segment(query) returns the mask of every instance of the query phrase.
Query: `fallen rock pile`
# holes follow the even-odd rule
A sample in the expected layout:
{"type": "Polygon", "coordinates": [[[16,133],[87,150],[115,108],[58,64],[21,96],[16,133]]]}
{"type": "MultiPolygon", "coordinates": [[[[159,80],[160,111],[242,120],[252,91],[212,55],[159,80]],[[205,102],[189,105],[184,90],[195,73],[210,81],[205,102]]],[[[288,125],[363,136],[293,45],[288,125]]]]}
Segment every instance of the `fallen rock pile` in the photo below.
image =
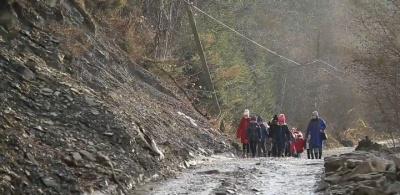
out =
{"type": "Polygon", "coordinates": [[[384,146],[374,142],[370,140],[368,136],[366,136],[365,139],[364,139],[360,141],[355,149],[357,152],[358,150],[365,151],[381,151],[385,149],[388,149],[384,147],[384,146]]]}
{"type": "Polygon", "coordinates": [[[325,168],[325,178],[321,185],[317,191],[320,192],[324,191],[325,194],[334,195],[344,194],[367,195],[400,194],[400,156],[388,150],[381,150],[382,146],[367,139],[361,141],[362,145],[359,149],[353,152],[336,156],[326,157],[324,166],[325,168]],[[367,151],[359,150],[361,148],[369,149],[367,151]],[[371,146],[375,149],[380,149],[378,150],[370,150],[371,146]]]}

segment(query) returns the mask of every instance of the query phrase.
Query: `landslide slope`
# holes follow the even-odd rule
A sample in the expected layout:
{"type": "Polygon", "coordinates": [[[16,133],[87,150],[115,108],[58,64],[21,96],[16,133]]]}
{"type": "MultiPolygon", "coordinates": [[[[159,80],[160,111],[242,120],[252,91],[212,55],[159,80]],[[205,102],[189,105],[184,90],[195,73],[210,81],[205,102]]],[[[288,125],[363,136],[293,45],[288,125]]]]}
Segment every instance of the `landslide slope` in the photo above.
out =
{"type": "Polygon", "coordinates": [[[195,112],[189,103],[169,89],[162,82],[147,71],[133,62],[121,48],[106,36],[107,30],[98,25],[76,1],[23,1],[0,1],[0,190],[0,194],[81,194],[101,191],[106,195],[129,189],[148,181],[168,178],[178,169],[185,167],[185,162],[194,154],[210,154],[217,150],[221,152],[232,151],[228,138],[211,128],[207,120],[195,112]],[[78,53],[74,49],[76,39],[83,43],[78,53]],[[68,29],[60,26],[71,26],[68,29]],[[74,35],[77,31],[79,36],[74,35]]]}

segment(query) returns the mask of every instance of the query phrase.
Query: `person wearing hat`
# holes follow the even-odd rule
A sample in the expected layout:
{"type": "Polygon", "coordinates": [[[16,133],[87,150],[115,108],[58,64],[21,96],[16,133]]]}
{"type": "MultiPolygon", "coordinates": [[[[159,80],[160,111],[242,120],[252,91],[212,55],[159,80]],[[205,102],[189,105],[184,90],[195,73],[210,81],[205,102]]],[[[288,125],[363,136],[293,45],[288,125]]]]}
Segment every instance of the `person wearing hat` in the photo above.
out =
{"type": "Polygon", "coordinates": [[[325,121],[321,118],[320,118],[318,113],[319,112],[315,111],[311,113],[311,119],[309,122],[307,129],[306,135],[307,141],[309,144],[311,156],[312,159],[321,159],[322,155],[322,151],[323,143],[324,139],[326,139],[325,131],[326,127],[325,121]],[[312,153],[313,151],[314,155],[313,157],[312,153]]]}
{"type": "Polygon", "coordinates": [[[272,119],[268,122],[269,129],[268,138],[267,142],[270,144],[271,150],[270,154],[272,157],[276,157],[277,155],[277,151],[276,144],[274,138],[275,130],[276,130],[275,126],[277,125],[278,121],[278,116],[276,115],[274,115],[272,119]]]}
{"type": "Polygon", "coordinates": [[[243,152],[242,157],[245,158],[249,153],[250,148],[249,147],[249,143],[247,139],[246,140],[246,135],[247,127],[250,122],[250,113],[248,109],[245,109],[239,124],[236,132],[236,136],[241,142],[243,146],[243,152]]]}
{"type": "Polygon", "coordinates": [[[267,157],[266,144],[266,140],[268,136],[267,128],[266,127],[263,122],[263,118],[260,116],[257,117],[257,122],[260,128],[261,132],[261,138],[259,143],[258,144],[258,157],[264,156],[262,157],[267,157]]]}
{"type": "Polygon", "coordinates": [[[273,134],[274,143],[276,148],[276,157],[282,157],[284,154],[285,148],[287,143],[289,143],[290,139],[290,132],[288,127],[286,124],[286,119],[284,114],[280,114],[279,118],[278,116],[278,121],[277,125],[274,125],[272,130],[273,134]]]}
{"type": "Polygon", "coordinates": [[[249,142],[252,155],[253,158],[256,157],[257,145],[260,142],[261,138],[261,131],[260,127],[257,122],[257,117],[253,115],[251,118],[250,122],[248,125],[246,132],[246,138],[249,142]]]}

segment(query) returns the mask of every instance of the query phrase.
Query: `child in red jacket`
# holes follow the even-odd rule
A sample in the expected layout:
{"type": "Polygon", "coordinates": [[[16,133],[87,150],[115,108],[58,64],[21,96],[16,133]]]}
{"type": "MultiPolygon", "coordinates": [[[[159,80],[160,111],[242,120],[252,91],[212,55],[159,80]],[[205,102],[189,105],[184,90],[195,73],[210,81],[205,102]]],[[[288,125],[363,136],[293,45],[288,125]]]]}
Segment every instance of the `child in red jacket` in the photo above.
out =
{"type": "Polygon", "coordinates": [[[250,113],[248,109],[246,109],[243,114],[237,129],[236,136],[241,142],[243,146],[243,152],[242,157],[245,158],[250,151],[249,145],[249,141],[246,138],[246,133],[247,127],[250,122],[250,113]]]}

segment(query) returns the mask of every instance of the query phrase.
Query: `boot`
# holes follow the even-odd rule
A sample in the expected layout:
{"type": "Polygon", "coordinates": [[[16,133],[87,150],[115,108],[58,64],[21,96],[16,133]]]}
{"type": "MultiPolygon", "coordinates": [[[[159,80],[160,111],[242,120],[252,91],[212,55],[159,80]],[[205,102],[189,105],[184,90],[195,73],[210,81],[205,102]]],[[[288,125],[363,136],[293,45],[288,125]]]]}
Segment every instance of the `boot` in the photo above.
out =
{"type": "Polygon", "coordinates": [[[246,158],[245,151],[243,151],[242,156],[242,158],[246,158]]]}
{"type": "Polygon", "coordinates": [[[319,159],[323,158],[322,157],[322,151],[320,151],[319,154],[319,159]]]}
{"type": "Polygon", "coordinates": [[[315,159],[320,159],[320,157],[318,157],[318,153],[314,153],[315,155],[315,159]]]}

